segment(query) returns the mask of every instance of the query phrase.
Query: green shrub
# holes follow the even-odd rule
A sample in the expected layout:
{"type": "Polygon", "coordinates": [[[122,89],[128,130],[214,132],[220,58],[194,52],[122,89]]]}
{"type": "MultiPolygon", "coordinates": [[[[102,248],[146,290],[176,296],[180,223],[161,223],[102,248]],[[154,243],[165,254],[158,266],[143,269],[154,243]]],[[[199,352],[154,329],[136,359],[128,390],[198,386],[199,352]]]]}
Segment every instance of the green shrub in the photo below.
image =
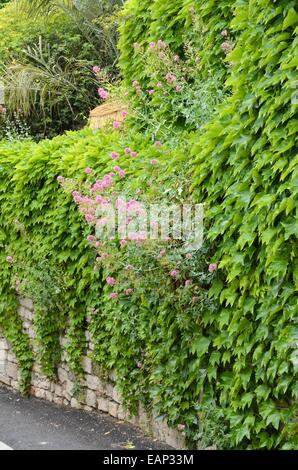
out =
{"type": "MultiPolygon", "coordinates": [[[[17,111],[18,118],[27,121],[31,134],[36,139],[46,136],[53,136],[68,129],[79,129],[87,120],[90,110],[98,104],[97,84],[92,69],[93,65],[104,67],[112,74],[117,74],[115,64],[117,55],[116,48],[116,20],[111,9],[105,18],[88,20],[79,12],[58,9],[52,13],[33,16],[14,1],[0,11],[0,74],[6,89],[7,116],[12,122],[17,111]],[[94,27],[90,31],[91,22],[94,27]]],[[[5,133],[0,128],[0,138],[5,133]]]]}
{"type": "Polygon", "coordinates": [[[231,64],[225,62],[226,52],[221,46],[224,42],[233,47],[234,35],[230,29],[230,22],[233,17],[233,1],[218,2],[215,6],[213,1],[204,1],[181,0],[169,3],[158,0],[141,3],[130,0],[125,3],[120,19],[120,38],[119,42],[120,54],[119,62],[124,78],[124,82],[128,88],[130,102],[133,106],[136,119],[131,125],[154,134],[160,139],[167,138],[182,129],[192,130],[197,129],[211,116],[217,103],[221,101],[229,90],[225,87],[224,82],[229,73],[231,64]],[[170,87],[155,88],[158,82],[164,85],[166,75],[170,73],[180,79],[170,87]],[[137,80],[140,90],[136,93],[132,84],[137,80]],[[175,88],[178,83],[182,92],[175,93],[175,88]],[[156,92],[148,97],[148,91],[156,92]]]}

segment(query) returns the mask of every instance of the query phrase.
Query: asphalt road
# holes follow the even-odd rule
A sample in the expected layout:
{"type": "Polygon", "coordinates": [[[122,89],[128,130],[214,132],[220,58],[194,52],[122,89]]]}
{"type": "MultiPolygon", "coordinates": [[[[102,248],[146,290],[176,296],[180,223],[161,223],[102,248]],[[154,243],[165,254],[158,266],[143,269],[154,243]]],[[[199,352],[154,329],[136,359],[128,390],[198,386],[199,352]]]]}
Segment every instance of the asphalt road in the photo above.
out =
{"type": "Polygon", "coordinates": [[[15,450],[103,450],[131,449],[152,450],[172,449],[170,447],[155,440],[150,439],[134,426],[123,423],[103,413],[93,413],[62,407],[34,398],[22,398],[19,394],[0,387],[0,450],[5,450],[6,445],[15,450]]]}

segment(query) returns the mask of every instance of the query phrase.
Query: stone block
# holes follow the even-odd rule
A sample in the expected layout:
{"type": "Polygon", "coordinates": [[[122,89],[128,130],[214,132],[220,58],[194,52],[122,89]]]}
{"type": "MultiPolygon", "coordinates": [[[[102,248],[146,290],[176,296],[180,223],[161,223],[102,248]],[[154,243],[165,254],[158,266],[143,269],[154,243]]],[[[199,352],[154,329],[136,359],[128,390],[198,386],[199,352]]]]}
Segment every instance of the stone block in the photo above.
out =
{"type": "Polygon", "coordinates": [[[91,390],[88,389],[86,393],[86,405],[92,408],[96,408],[97,406],[97,396],[95,392],[91,390]]]}
{"type": "Polygon", "coordinates": [[[69,380],[67,380],[65,386],[65,390],[71,397],[73,394],[74,384],[75,383],[69,380]]]}
{"type": "Polygon", "coordinates": [[[60,397],[64,396],[63,395],[63,393],[62,386],[58,384],[54,384],[54,392],[55,396],[60,397]]]}
{"type": "Polygon", "coordinates": [[[11,379],[4,374],[1,374],[0,372],[0,383],[4,384],[5,385],[10,386],[11,384],[11,379]]]}
{"type": "Polygon", "coordinates": [[[84,405],[83,408],[84,410],[90,412],[94,411],[94,408],[91,407],[87,405],[84,405]]]}
{"type": "Polygon", "coordinates": [[[49,391],[45,391],[45,399],[50,402],[54,401],[53,400],[53,394],[49,391]]]}
{"type": "Polygon", "coordinates": [[[107,413],[109,409],[109,400],[105,398],[101,397],[97,399],[97,406],[98,410],[99,410],[103,412],[107,413]]]}
{"type": "Polygon", "coordinates": [[[88,374],[86,376],[86,386],[91,390],[99,391],[99,393],[102,389],[101,383],[100,379],[96,376],[88,374]]]}
{"type": "Polygon", "coordinates": [[[119,405],[116,403],[112,401],[109,401],[108,412],[110,415],[116,418],[118,417],[118,411],[119,405]]]}
{"type": "Polygon", "coordinates": [[[77,398],[72,397],[70,403],[71,407],[77,409],[81,409],[82,407],[81,403],[76,399],[77,398]]]}
{"type": "Polygon", "coordinates": [[[19,382],[14,380],[11,380],[10,386],[15,390],[19,390],[19,382]]]}
{"type": "Polygon", "coordinates": [[[0,350],[8,351],[10,348],[10,347],[6,339],[2,337],[0,337],[0,350]]]}
{"type": "Polygon", "coordinates": [[[113,398],[114,390],[114,385],[110,384],[111,383],[106,383],[104,389],[105,394],[110,398],[113,398]]]}
{"type": "Polygon", "coordinates": [[[18,369],[17,364],[9,362],[6,365],[6,372],[7,376],[11,378],[16,381],[18,380],[18,369]]]}
{"type": "Polygon", "coordinates": [[[46,399],[46,391],[42,389],[35,388],[34,392],[34,396],[37,398],[44,399],[46,399]]]}
{"type": "Polygon", "coordinates": [[[90,374],[92,374],[92,362],[90,358],[85,356],[82,361],[83,370],[87,373],[90,374]]]}
{"type": "Polygon", "coordinates": [[[119,391],[118,391],[116,386],[114,386],[113,389],[112,397],[114,401],[118,403],[118,404],[122,403],[122,401],[119,391]]]}
{"type": "Polygon", "coordinates": [[[62,406],[63,404],[63,399],[62,397],[54,396],[53,398],[53,402],[59,406],[62,406]]]}
{"type": "Polygon", "coordinates": [[[60,367],[58,367],[58,372],[57,370],[58,377],[60,382],[63,383],[67,381],[68,379],[68,372],[64,369],[66,368],[60,367]]]}
{"type": "Polygon", "coordinates": [[[124,421],[126,418],[126,413],[124,407],[120,404],[118,408],[118,414],[117,418],[122,421],[124,421]]]}
{"type": "Polygon", "coordinates": [[[7,355],[7,361],[11,363],[17,364],[18,361],[17,360],[15,354],[11,353],[12,352],[8,352],[7,355]]]}

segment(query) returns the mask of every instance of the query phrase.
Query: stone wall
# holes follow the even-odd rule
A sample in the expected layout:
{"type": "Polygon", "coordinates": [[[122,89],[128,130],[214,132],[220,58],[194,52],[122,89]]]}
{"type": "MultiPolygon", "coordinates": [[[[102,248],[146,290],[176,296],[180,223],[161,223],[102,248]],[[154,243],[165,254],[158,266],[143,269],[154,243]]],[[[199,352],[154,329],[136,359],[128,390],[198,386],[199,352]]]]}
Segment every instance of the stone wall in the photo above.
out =
{"type": "MultiPolygon", "coordinates": [[[[178,430],[169,428],[165,422],[155,419],[154,415],[146,413],[140,405],[138,415],[133,417],[126,411],[115,383],[116,379],[116,371],[110,373],[108,378],[103,379],[96,372],[96,367],[90,358],[92,351],[92,345],[89,333],[86,331],[87,353],[83,360],[83,367],[85,374],[79,391],[75,391],[75,378],[70,371],[62,354],[62,361],[58,369],[58,376],[56,381],[52,381],[43,376],[37,363],[33,364],[30,394],[36,397],[55,403],[60,406],[70,406],[74,408],[107,413],[113,417],[130,423],[139,427],[147,434],[177,449],[186,448],[183,436],[178,430]]],[[[10,388],[18,390],[20,377],[17,361],[10,345],[2,335],[0,330],[0,383],[10,388]]],[[[20,298],[19,313],[23,322],[23,328],[30,338],[32,350],[36,351],[34,326],[33,328],[34,310],[32,302],[28,299],[20,298]]],[[[66,340],[61,338],[62,351],[66,340]]]]}

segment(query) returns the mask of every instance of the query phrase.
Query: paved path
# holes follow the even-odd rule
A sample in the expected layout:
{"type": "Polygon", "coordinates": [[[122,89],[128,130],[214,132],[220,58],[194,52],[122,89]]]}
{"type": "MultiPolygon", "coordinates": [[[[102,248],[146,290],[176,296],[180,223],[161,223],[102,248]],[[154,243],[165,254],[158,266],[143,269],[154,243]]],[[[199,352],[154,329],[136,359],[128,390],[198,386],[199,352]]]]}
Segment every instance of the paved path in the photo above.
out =
{"type": "Polygon", "coordinates": [[[16,450],[38,450],[42,449],[55,450],[98,450],[139,449],[150,450],[171,449],[170,447],[157,441],[145,437],[143,433],[133,426],[121,422],[103,413],[93,413],[62,407],[35,398],[25,399],[18,394],[0,387],[0,451],[7,446],[16,450]]]}

